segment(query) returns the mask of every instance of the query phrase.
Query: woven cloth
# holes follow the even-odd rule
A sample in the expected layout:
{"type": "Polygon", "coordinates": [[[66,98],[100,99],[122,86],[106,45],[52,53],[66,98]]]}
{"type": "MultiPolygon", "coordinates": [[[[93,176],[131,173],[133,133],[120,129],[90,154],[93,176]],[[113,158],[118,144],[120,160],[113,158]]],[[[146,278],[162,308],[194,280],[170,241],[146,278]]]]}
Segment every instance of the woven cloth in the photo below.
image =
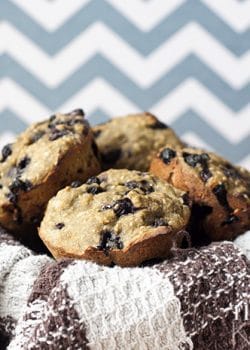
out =
{"type": "Polygon", "coordinates": [[[250,342],[250,324],[247,319],[250,301],[250,267],[248,259],[234,243],[222,242],[199,249],[176,250],[172,259],[150,266],[138,268],[103,267],[90,262],[67,260],[56,262],[45,255],[37,255],[17,242],[5,232],[0,233],[0,348],[12,350],[25,349],[127,349],[160,349],[177,350],[224,349],[248,350],[250,342]]]}

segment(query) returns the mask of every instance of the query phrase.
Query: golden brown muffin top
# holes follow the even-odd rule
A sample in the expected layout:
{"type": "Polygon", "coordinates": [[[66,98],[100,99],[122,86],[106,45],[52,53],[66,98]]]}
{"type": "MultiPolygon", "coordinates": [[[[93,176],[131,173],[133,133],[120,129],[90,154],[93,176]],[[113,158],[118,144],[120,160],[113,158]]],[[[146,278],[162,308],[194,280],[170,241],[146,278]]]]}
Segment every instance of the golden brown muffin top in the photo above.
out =
{"type": "Polygon", "coordinates": [[[182,146],[183,144],[171,128],[161,122],[153,115],[147,112],[138,114],[134,114],[121,117],[115,118],[106,123],[93,127],[94,134],[99,149],[102,155],[104,166],[105,169],[112,168],[125,168],[133,170],[146,171],[148,170],[152,158],[162,146],[168,143],[174,146],[182,146]]]}
{"type": "Polygon", "coordinates": [[[72,183],[73,187],[68,187],[58,192],[56,196],[50,200],[40,230],[41,237],[48,245],[56,248],[59,252],[63,251],[75,257],[80,256],[90,247],[104,251],[127,248],[137,242],[154,236],[158,228],[162,226],[169,227],[174,231],[181,229],[187,224],[190,213],[190,209],[186,202],[185,192],[179,190],[150,174],[123,169],[119,170],[112,169],[91,178],[85,184],[79,187],[80,183],[72,183]]]}
{"type": "Polygon", "coordinates": [[[13,202],[16,193],[20,190],[26,191],[46,180],[47,175],[52,171],[71,145],[80,143],[89,132],[89,127],[88,123],[84,118],[84,114],[82,110],[76,110],[67,114],[56,114],[50,117],[49,120],[34,124],[28,128],[25,132],[21,134],[13,144],[9,144],[4,147],[2,151],[2,157],[0,161],[0,201],[6,202],[6,198],[13,202]]]}

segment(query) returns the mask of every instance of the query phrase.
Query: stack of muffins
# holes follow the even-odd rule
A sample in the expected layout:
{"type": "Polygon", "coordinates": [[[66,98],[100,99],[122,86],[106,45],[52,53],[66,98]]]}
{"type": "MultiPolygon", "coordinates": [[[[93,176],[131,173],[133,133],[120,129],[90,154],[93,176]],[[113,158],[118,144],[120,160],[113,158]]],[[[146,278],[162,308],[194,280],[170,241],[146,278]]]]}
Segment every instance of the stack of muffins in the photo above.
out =
{"type": "Polygon", "coordinates": [[[3,148],[0,163],[0,224],[28,244],[36,240],[38,234],[56,260],[65,257],[91,260],[104,265],[136,266],[149,260],[168,257],[173,248],[185,246],[188,237],[192,245],[204,244],[212,241],[233,239],[250,228],[250,171],[233,165],[216,154],[184,145],[171,128],[161,122],[149,112],[117,118],[91,129],[82,110],[78,109],[66,114],[55,114],[47,120],[33,125],[17,138],[15,143],[7,145],[3,148]]]}

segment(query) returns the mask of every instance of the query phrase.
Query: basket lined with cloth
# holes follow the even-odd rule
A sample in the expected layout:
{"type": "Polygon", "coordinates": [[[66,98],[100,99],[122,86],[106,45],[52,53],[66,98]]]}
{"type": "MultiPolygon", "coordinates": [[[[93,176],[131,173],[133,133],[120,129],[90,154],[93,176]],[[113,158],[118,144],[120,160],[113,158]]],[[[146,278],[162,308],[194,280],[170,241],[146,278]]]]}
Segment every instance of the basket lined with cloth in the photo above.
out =
{"type": "Polygon", "coordinates": [[[246,315],[250,304],[250,263],[246,255],[235,243],[229,242],[214,243],[200,249],[176,250],[172,259],[149,266],[137,268],[103,267],[90,262],[71,260],[63,260],[56,262],[45,255],[37,255],[16,241],[7,233],[1,230],[0,243],[0,348],[12,350],[25,349],[165,349],[173,350],[182,349],[204,349],[211,350],[227,349],[248,350],[250,342],[250,322],[246,315]]]}

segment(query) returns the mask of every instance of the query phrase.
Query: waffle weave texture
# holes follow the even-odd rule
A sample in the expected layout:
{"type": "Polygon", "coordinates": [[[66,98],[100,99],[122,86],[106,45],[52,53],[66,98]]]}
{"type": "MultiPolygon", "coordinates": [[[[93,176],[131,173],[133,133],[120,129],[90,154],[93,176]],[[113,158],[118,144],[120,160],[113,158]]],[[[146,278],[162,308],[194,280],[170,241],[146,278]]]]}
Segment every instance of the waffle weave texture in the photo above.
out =
{"type": "Polygon", "coordinates": [[[206,349],[211,350],[225,349],[248,350],[250,342],[250,323],[246,318],[250,302],[250,261],[234,243],[226,242],[218,243],[199,249],[176,250],[172,259],[151,266],[138,268],[103,267],[90,262],[67,260],[56,262],[45,255],[37,255],[17,242],[7,233],[0,232],[0,348],[12,350],[25,349],[106,349],[110,350],[121,349],[164,349],[173,350],[206,349]]]}

